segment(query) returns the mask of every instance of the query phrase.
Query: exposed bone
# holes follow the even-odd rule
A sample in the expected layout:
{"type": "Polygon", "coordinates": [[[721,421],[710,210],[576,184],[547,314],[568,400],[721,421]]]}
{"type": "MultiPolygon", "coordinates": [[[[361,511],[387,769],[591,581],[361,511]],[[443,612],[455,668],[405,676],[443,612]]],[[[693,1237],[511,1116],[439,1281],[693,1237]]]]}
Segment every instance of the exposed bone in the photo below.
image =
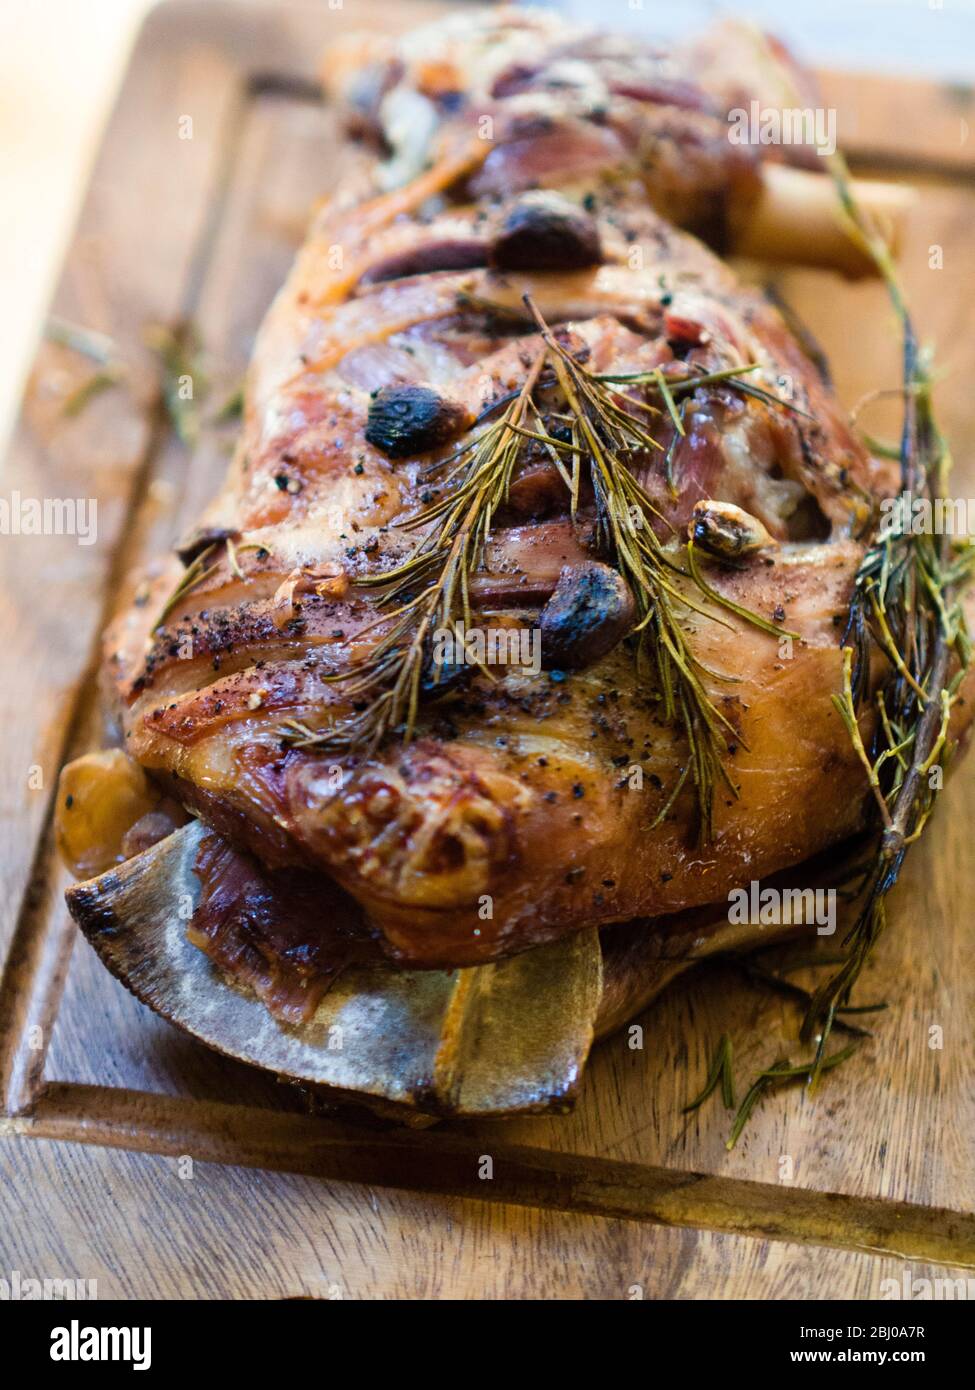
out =
{"type": "Polygon", "coordinates": [[[563,1109],[571,1105],[592,1042],[601,989],[601,961],[597,931],[591,930],[496,964],[459,971],[400,971],[383,965],[351,968],[339,977],[308,1024],[283,1027],[253,994],[234,988],[186,937],[187,921],[176,905],[196,903],[201,889],[192,868],[205,827],[196,820],[132,860],[67,892],[70,911],[106,966],[140,1000],[198,1040],[227,1055],[350,1101],[391,1104],[406,1117],[412,1112],[463,1115],[509,1114],[563,1109]]]}
{"type": "MultiPolygon", "coordinates": [[[[826,171],[821,174],[780,164],[767,163],[762,169],[762,189],[756,201],[746,208],[732,230],[732,252],[740,256],[835,269],[853,278],[877,274],[875,264],[848,235],[842,222],[836,190],[826,171]]],[[[877,229],[895,258],[899,254],[905,235],[909,214],[916,201],[916,190],[906,186],[877,181],[855,180],[852,188],[859,205],[876,220],[877,229]]]]}
{"type": "MultiPolygon", "coordinates": [[[[582,932],[499,963],[456,971],[402,971],[386,965],[350,968],[326,994],[309,1024],[283,1027],[254,995],[232,985],[186,937],[186,915],[176,905],[197,903],[200,889],[192,868],[206,827],[196,820],[123,865],[68,890],[69,910],[108,969],[140,1000],[188,1034],[221,1053],[321,1091],[329,1099],[368,1104],[407,1119],[419,1116],[497,1116],[565,1110],[573,1103],[593,1040],[608,1036],[648,1004],[675,976],[715,953],[754,949],[810,929],[787,923],[768,926],[730,924],[725,905],[702,908],[668,919],[582,932]]],[[[845,857],[832,854],[830,869],[814,880],[804,867],[776,877],[772,883],[832,881],[842,874],[845,857]]]]}

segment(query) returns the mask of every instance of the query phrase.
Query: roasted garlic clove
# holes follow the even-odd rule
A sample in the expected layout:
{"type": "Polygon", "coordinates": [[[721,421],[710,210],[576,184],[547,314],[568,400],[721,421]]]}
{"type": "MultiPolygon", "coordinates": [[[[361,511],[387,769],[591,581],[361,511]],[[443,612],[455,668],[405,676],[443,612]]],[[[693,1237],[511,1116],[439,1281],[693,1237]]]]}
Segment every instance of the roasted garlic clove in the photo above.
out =
{"type": "Polygon", "coordinates": [[[196,528],[174,545],[174,551],[187,568],[202,554],[213,546],[229,541],[234,542],[241,538],[238,530],[221,526],[208,525],[196,528]]]}
{"type": "Polygon", "coordinates": [[[542,664],[545,669],[581,669],[593,664],[612,649],[630,630],[635,619],[635,605],[631,589],[618,571],[605,564],[594,562],[589,564],[562,567],[556,588],[540,614],[542,664]]]}
{"type": "Polygon", "coordinates": [[[413,384],[385,386],[376,393],[370,404],[365,432],[366,440],[391,458],[403,458],[423,453],[446,443],[471,426],[473,419],[465,406],[444,397],[429,387],[413,384]]]}
{"type": "Polygon", "coordinates": [[[701,549],[719,558],[735,559],[778,544],[759,520],[735,504],[703,498],[695,504],[688,528],[689,539],[701,549]]]}
{"type": "Polygon", "coordinates": [[[125,857],[122,847],[123,839],[132,827],[157,806],[161,796],[149,781],[142,767],[119,748],[85,754],[64,767],[61,773],[57,797],[56,830],[59,849],[75,876],[86,878],[122,861],[125,857]]]}
{"type": "Polygon", "coordinates": [[[523,271],[570,271],[598,264],[602,258],[598,227],[594,218],[563,195],[546,191],[536,191],[523,194],[510,205],[491,244],[489,262],[500,270],[523,271]]]}

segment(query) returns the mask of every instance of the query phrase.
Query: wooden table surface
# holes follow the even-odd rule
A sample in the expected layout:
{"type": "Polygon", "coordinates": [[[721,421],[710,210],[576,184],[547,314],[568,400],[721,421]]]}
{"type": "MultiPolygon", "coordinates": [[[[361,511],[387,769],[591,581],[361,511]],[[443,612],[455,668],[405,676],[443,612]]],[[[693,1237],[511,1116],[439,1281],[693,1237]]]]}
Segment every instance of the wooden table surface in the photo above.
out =
{"type": "MultiPolygon", "coordinates": [[[[150,1014],[109,977],[69,923],[49,826],[59,765],[101,738],[94,684],[98,631],[141,557],[165,548],[214,490],[233,432],[210,424],[191,458],[169,432],[159,410],[155,369],[142,339],[146,324],[193,319],[205,344],[214,404],[236,387],[259,319],[288,266],[308,203],[332,184],[342,158],[334,118],[305,85],[332,30],[367,19],[366,0],[339,10],[291,3],[254,9],[178,0],[153,11],[133,58],[55,298],[58,313],[112,335],[130,369],[127,381],[69,420],[62,402],[89,368],[60,347],[41,347],[7,467],[8,494],[98,498],[98,543],[80,547],[71,536],[4,537],[0,550],[0,640],[5,655],[0,773],[5,892],[0,900],[0,1275],[96,1279],[100,1296],[229,1297],[877,1297],[883,1279],[956,1275],[975,1267],[975,1095],[973,1076],[975,763],[955,776],[893,902],[891,926],[865,976],[861,995],[890,1001],[866,1047],[811,1099],[797,1088],[762,1104],[735,1150],[725,1149],[728,1117],[718,1104],[683,1117],[721,1032],[735,1037],[741,1074],[757,1071],[797,1030],[793,1005],[749,987],[727,966],[675,984],[643,1017],[644,1049],[617,1038],[597,1049],[573,1115],[402,1132],[361,1119],[311,1117],[297,1092],[201,1048],[150,1014]],[[494,1158],[494,1178],[477,1184],[480,1156],[494,1158]],[[193,139],[178,138],[183,116],[192,115],[193,139]]],[[[827,97],[858,166],[909,177],[924,190],[905,247],[904,270],[923,333],[936,340],[944,373],[938,400],[959,461],[955,492],[971,491],[974,426],[966,381],[975,364],[968,317],[975,272],[973,158],[960,132],[975,121],[971,95],[920,84],[826,76],[827,97]]],[[[897,333],[878,284],[847,284],[820,272],[788,272],[777,283],[827,348],[845,402],[899,381],[897,333]]],[[[396,6],[398,24],[438,10],[418,0],[396,6]]],[[[869,423],[881,435],[895,417],[882,403],[869,423]]]]}

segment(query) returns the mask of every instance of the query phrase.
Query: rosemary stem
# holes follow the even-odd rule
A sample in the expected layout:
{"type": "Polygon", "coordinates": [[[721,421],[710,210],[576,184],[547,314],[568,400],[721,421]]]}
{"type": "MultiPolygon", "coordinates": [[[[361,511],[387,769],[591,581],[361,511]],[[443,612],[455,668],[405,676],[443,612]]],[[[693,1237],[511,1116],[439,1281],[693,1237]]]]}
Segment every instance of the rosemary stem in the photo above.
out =
{"type": "Polygon", "coordinates": [[[943,710],[941,695],[945,691],[951,654],[949,641],[939,627],[928,686],[930,692],[937,692],[937,698],[929,698],[919,722],[907,772],[896,796],[889,824],[885,827],[881,847],[883,855],[890,861],[902,851],[913,829],[912,822],[922,778],[928,774],[931,756],[941,733],[943,710]]]}

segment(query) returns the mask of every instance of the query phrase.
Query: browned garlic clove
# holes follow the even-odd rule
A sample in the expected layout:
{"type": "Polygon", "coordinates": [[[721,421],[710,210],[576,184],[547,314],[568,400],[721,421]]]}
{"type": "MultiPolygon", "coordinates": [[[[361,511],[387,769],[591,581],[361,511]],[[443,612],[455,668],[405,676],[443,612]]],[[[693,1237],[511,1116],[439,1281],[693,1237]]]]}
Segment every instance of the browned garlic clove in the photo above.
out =
{"type": "Polygon", "coordinates": [[[403,458],[423,453],[448,442],[471,426],[473,419],[466,407],[444,397],[429,387],[413,384],[385,386],[377,392],[370,403],[365,434],[367,441],[391,458],[403,458]]]}
{"type": "Polygon", "coordinates": [[[593,664],[612,649],[632,627],[635,615],[635,604],[629,587],[618,571],[605,564],[594,562],[589,564],[563,567],[553,594],[540,613],[542,664],[545,669],[579,669],[593,664]]]}
{"type": "Polygon", "coordinates": [[[689,539],[701,549],[719,558],[735,559],[778,544],[759,520],[735,504],[703,498],[695,504],[688,528],[689,539]]]}
{"type": "Polygon", "coordinates": [[[123,841],[133,826],[159,805],[160,793],[149,781],[142,767],[119,748],[84,754],[64,767],[60,775],[56,814],[56,836],[62,856],[76,877],[86,878],[124,860],[123,841]]]}
{"type": "Polygon", "coordinates": [[[510,205],[491,244],[490,263],[498,269],[516,271],[563,271],[579,269],[598,264],[602,258],[598,227],[594,218],[567,198],[554,192],[536,191],[523,194],[510,205]]]}
{"type": "Polygon", "coordinates": [[[205,551],[215,545],[229,541],[234,542],[241,538],[238,530],[220,526],[203,526],[196,528],[175,544],[174,550],[186,568],[205,551]]]}

